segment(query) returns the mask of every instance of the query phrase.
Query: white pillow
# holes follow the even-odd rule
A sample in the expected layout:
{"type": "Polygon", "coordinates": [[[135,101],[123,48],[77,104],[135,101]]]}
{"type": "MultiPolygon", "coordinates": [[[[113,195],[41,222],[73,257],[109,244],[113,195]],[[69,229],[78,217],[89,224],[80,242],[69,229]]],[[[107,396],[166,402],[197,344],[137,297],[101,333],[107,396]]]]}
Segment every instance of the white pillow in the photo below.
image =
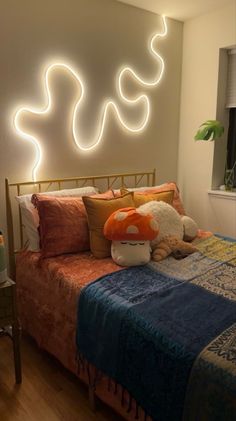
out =
{"type": "MultiPolygon", "coordinates": [[[[28,194],[26,195],[16,196],[16,200],[20,206],[22,221],[28,241],[28,250],[36,252],[40,250],[40,240],[38,231],[39,221],[39,216],[37,210],[31,202],[32,194],[28,194]]],[[[41,195],[53,196],[76,197],[81,197],[87,195],[92,195],[98,193],[98,189],[89,185],[88,187],[77,188],[73,189],[67,189],[55,191],[48,191],[37,194],[41,195]]]]}

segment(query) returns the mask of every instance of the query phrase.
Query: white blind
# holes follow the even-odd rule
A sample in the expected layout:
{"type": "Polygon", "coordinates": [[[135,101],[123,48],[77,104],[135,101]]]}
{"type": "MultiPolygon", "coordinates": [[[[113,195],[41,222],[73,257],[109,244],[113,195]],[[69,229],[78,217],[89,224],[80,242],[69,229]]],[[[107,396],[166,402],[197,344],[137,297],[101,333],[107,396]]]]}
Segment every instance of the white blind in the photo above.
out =
{"type": "Polygon", "coordinates": [[[235,108],[236,106],[236,48],[235,48],[228,51],[228,72],[227,81],[226,100],[226,108],[235,108]]]}

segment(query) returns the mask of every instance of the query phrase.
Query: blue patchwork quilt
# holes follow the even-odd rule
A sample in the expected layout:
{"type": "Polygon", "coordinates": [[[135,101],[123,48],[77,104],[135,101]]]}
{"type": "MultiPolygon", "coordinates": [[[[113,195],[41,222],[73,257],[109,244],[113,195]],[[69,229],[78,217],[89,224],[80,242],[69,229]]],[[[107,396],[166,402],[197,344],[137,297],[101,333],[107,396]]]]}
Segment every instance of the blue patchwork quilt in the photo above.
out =
{"type": "MultiPolygon", "coordinates": [[[[214,363],[217,367],[228,358],[229,364],[227,368],[231,374],[231,380],[227,390],[225,376],[221,376],[222,384],[218,388],[228,392],[222,403],[225,407],[223,420],[232,421],[226,416],[236,415],[236,242],[214,236],[196,242],[199,251],[179,261],[170,257],[158,263],[151,262],[148,266],[128,268],[105,276],[84,288],[80,296],[78,310],[77,347],[84,358],[124,387],[136,400],[141,407],[156,421],[181,421],[185,415],[185,421],[204,419],[197,416],[198,409],[197,398],[201,390],[196,390],[197,368],[196,361],[204,360],[204,351],[209,358],[209,346],[229,329],[231,334],[226,345],[224,341],[225,356],[220,359],[216,346],[212,352],[213,357],[209,365],[207,360],[204,377],[212,383],[216,381],[208,372],[214,363]],[[195,414],[188,410],[195,405],[195,414]],[[193,379],[192,386],[189,379],[193,379]]],[[[205,409],[213,416],[205,419],[214,420],[222,420],[214,417],[214,401],[209,409],[209,403],[206,398],[205,409]]]]}

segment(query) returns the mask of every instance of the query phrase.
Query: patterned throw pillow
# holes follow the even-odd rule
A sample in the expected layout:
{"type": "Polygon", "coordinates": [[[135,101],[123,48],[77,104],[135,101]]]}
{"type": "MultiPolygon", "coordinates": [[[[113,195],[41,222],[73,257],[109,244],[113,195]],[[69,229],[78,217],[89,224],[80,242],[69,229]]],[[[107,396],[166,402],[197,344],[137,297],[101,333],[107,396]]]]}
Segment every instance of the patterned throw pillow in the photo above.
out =
{"type": "MultiPolygon", "coordinates": [[[[16,196],[16,200],[19,204],[22,218],[22,221],[27,239],[28,243],[28,250],[38,252],[40,248],[40,240],[38,231],[39,223],[39,217],[38,212],[35,206],[31,202],[32,198],[32,194],[26,194],[24,195],[16,196]]],[[[59,190],[55,191],[50,191],[42,193],[38,193],[37,196],[43,195],[61,197],[61,196],[65,197],[66,196],[81,197],[85,195],[93,195],[98,193],[98,189],[92,186],[87,186],[85,187],[59,190]]]]}
{"type": "MultiPolygon", "coordinates": [[[[36,194],[32,196],[32,201],[38,210],[39,218],[39,227],[41,251],[42,257],[50,257],[68,253],[75,253],[81,251],[89,250],[89,234],[86,211],[81,197],[56,197],[40,195],[36,194]]],[[[105,200],[114,197],[111,190],[105,193],[96,195],[93,197],[101,197],[105,200]]]]}

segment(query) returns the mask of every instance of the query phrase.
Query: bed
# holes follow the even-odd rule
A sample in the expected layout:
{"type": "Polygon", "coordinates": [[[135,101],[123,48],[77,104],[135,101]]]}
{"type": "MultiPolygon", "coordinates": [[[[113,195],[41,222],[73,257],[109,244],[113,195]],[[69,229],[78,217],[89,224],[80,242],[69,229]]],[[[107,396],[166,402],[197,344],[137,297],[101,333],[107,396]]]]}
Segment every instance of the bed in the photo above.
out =
{"type": "Polygon", "coordinates": [[[89,386],[90,401],[93,406],[95,395],[112,407],[127,420],[155,421],[160,420],[223,420],[230,421],[236,419],[236,241],[202,233],[195,241],[198,252],[178,261],[171,256],[159,263],[152,262],[144,267],[120,268],[108,257],[97,259],[88,251],[58,255],[42,259],[41,252],[33,252],[24,248],[24,230],[21,213],[14,207],[14,195],[21,195],[23,190],[29,192],[44,191],[56,184],[59,190],[64,188],[66,183],[82,187],[86,185],[98,186],[103,191],[111,188],[149,186],[155,186],[155,172],[140,173],[41,181],[26,183],[6,183],[6,193],[10,270],[17,283],[19,313],[23,329],[36,339],[38,345],[53,355],[67,368],[89,386]],[[15,250],[17,242],[21,251],[15,250]]]}

